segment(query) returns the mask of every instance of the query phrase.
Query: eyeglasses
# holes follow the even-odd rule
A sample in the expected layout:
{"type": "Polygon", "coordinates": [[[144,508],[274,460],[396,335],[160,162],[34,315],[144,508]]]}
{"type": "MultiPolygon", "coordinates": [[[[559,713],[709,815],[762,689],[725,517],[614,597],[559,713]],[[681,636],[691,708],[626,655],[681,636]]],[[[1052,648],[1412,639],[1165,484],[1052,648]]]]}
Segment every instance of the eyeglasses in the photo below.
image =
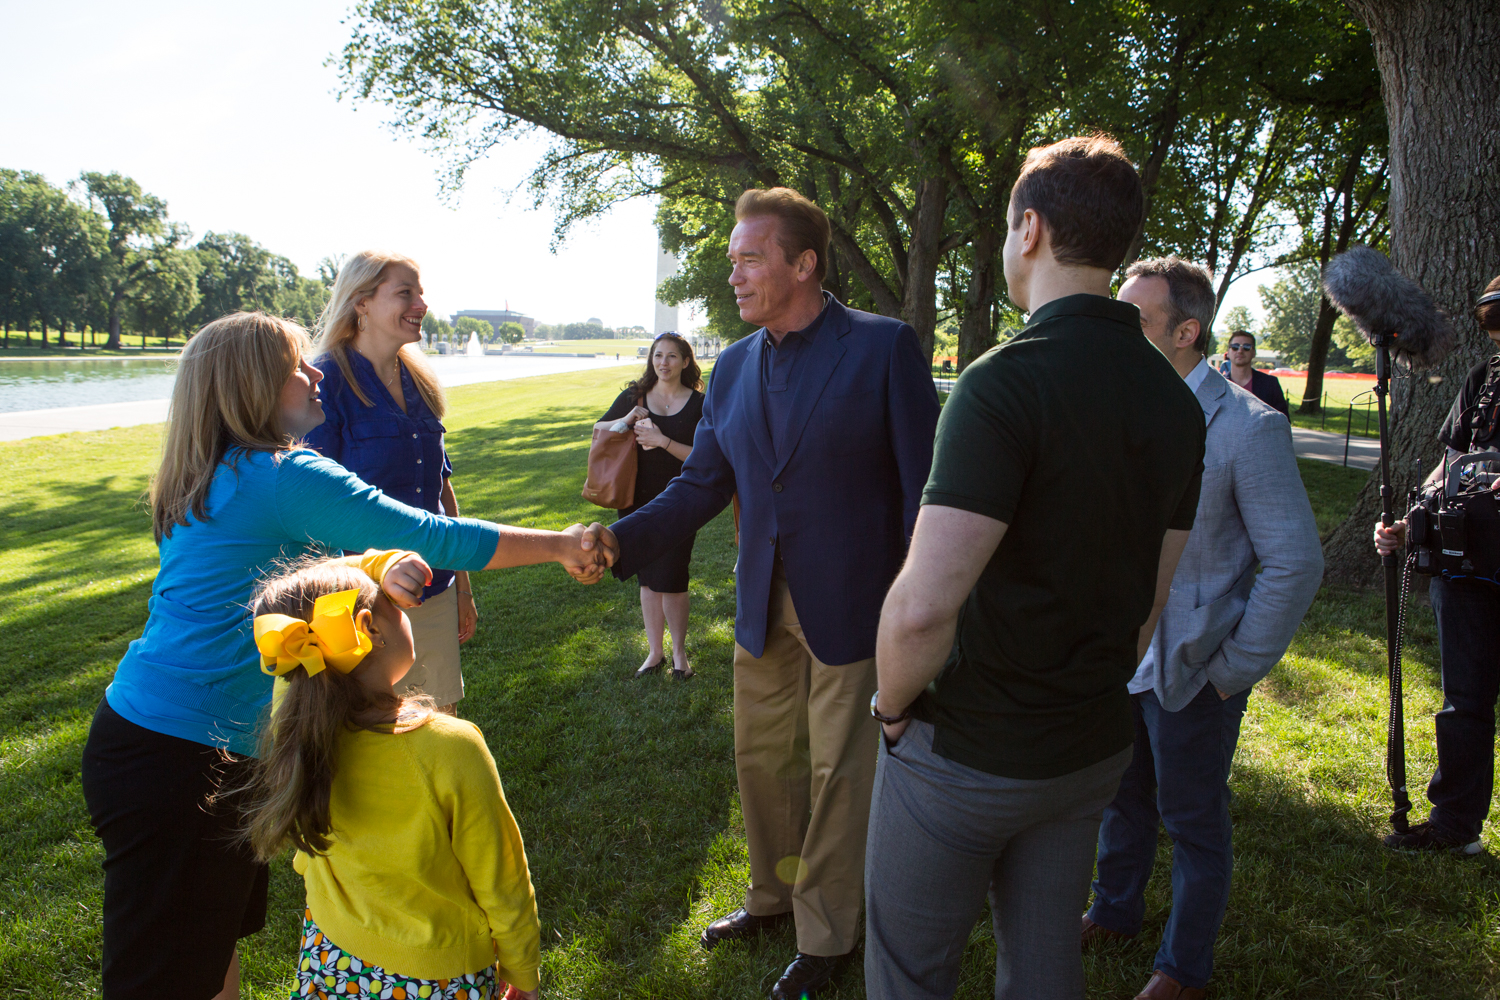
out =
{"type": "Polygon", "coordinates": [[[1228,350],[1235,351],[1253,351],[1254,349],[1253,345],[1248,345],[1243,344],[1239,345],[1230,345],[1228,350]]]}

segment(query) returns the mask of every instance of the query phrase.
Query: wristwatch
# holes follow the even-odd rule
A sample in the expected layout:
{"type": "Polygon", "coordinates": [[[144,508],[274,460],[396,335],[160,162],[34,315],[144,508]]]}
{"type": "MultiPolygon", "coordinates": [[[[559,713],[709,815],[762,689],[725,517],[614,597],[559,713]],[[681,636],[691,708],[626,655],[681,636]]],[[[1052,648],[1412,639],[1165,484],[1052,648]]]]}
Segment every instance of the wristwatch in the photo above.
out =
{"type": "Polygon", "coordinates": [[[873,718],[884,724],[895,724],[909,719],[911,715],[911,709],[910,705],[896,716],[888,716],[881,714],[877,707],[879,694],[878,689],[872,697],[870,705],[870,712],[873,718]]]}

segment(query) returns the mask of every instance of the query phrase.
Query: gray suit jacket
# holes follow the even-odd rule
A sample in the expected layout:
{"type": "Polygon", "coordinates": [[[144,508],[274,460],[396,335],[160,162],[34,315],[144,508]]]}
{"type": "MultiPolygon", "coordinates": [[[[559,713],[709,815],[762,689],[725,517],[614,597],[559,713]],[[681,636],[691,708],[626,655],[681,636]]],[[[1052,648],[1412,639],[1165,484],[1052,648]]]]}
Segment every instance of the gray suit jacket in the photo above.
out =
{"type": "Polygon", "coordinates": [[[1170,595],[1151,642],[1156,664],[1154,691],[1166,711],[1180,711],[1210,682],[1225,695],[1244,691],[1266,675],[1280,660],[1321,584],[1324,563],[1316,523],[1297,465],[1288,419],[1211,369],[1196,392],[1208,420],[1203,479],[1194,527],[1173,579],[1170,595]]]}

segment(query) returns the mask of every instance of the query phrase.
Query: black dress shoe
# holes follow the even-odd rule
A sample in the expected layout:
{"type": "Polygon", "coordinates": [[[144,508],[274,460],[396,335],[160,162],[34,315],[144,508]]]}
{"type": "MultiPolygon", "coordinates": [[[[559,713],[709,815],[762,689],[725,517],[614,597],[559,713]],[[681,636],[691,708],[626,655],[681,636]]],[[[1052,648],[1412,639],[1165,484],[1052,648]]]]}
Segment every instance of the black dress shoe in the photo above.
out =
{"type": "Polygon", "coordinates": [[[744,908],[740,908],[712,922],[702,933],[701,942],[705,949],[711,949],[717,944],[723,941],[739,940],[755,936],[791,920],[792,915],[790,911],[778,914],[763,916],[751,914],[744,908]]]}
{"type": "Polygon", "coordinates": [[[814,996],[829,985],[834,977],[844,968],[853,953],[836,956],[815,956],[799,952],[794,960],[786,969],[771,991],[771,1000],[799,1000],[814,996]]]}

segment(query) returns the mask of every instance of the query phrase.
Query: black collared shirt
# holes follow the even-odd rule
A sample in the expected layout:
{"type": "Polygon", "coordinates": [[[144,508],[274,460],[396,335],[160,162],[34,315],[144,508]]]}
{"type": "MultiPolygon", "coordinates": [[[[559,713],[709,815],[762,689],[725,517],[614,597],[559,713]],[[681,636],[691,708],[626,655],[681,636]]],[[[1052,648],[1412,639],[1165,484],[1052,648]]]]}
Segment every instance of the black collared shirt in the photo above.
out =
{"type": "Polygon", "coordinates": [[[761,362],[763,404],[773,448],[779,451],[785,436],[786,423],[791,410],[801,366],[799,362],[808,352],[826,317],[831,296],[824,292],[825,305],[816,318],[804,329],[787,333],[778,346],[768,332],[764,335],[761,362]]]}
{"type": "Polygon", "coordinates": [[[971,768],[1024,781],[1057,777],[1097,763],[1131,746],[1135,734],[1127,685],[1137,669],[1137,638],[1152,606],[1163,532],[1193,527],[1202,475],[1206,424],[1200,404],[1164,356],[1143,336],[1135,306],[1098,296],[1073,294],[1040,307],[1018,337],[980,357],[962,373],[939,418],[932,471],[921,502],[966,510],[1003,522],[1009,527],[961,610],[953,651],[938,677],[916,703],[914,713],[935,725],[934,751],[971,768]]]}

